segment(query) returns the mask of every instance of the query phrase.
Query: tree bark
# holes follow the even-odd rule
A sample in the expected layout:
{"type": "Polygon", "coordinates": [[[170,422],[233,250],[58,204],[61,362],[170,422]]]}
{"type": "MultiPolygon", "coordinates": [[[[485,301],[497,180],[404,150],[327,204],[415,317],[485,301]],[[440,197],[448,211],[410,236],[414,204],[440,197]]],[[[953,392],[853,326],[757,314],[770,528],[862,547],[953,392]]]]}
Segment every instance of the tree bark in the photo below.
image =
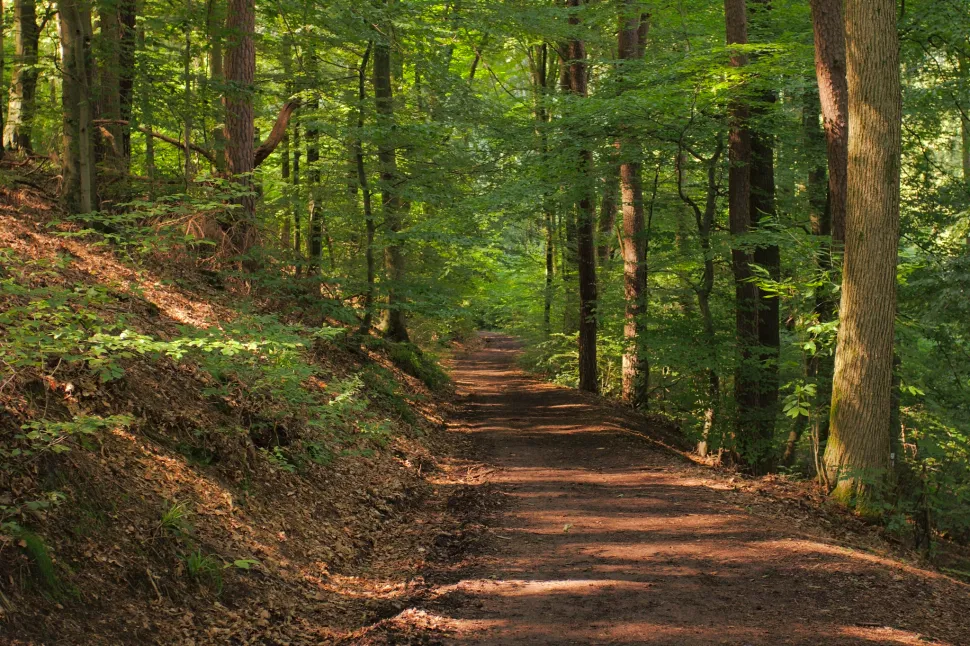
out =
{"type": "Polygon", "coordinates": [[[36,9],[35,0],[15,0],[14,5],[15,44],[14,61],[9,96],[7,116],[3,129],[3,148],[29,154],[33,152],[31,137],[33,119],[36,109],[36,89],[38,78],[37,68],[40,30],[36,18],[36,9]]]}
{"type": "Polygon", "coordinates": [[[843,0],[810,0],[812,14],[815,50],[815,63],[827,150],[828,166],[828,207],[834,251],[840,250],[845,237],[848,137],[848,90],[846,78],[846,55],[845,26],[843,18],[843,0]]]}
{"type": "MultiPolygon", "coordinates": [[[[743,239],[749,232],[751,224],[751,166],[752,146],[749,125],[749,109],[743,99],[734,99],[730,106],[729,159],[729,220],[732,239],[732,266],[735,282],[736,336],[738,348],[738,365],[735,371],[735,401],[737,412],[735,423],[735,439],[742,456],[747,453],[747,435],[757,428],[758,393],[759,387],[757,360],[754,353],[758,344],[758,294],[756,285],[751,281],[753,274],[751,268],[753,258],[743,239]]],[[[726,38],[728,44],[747,44],[747,24],[745,0],[725,0],[726,38]]],[[[738,50],[731,53],[731,66],[738,68],[747,65],[747,57],[738,50]]]]}
{"type": "MultiPolygon", "coordinates": [[[[617,141],[618,148],[622,218],[621,251],[624,263],[624,295],[625,301],[624,346],[621,371],[622,400],[636,407],[646,406],[649,387],[649,366],[645,353],[642,323],[646,301],[646,241],[644,227],[644,207],[640,160],[642,152],[639,142],[626,126],[620,125],[621,134],[617,141]]],[[[644,44],[640,42],[642,18],[635,0],[624,0],[620,6],[620,22],[618,36],[618,56],[620,60],[621,79],[629,62],[639,59],[644,44]]]]}
{"type": "Polygon", "coordinates": [[[90,6],[82,0],[59,0],[60,31],[62,67],[63,135],[62,197],[68,210],[73,213],[91,213],[97,208],[97,201],[93,132],[93,98],[91,90],[93,73],[92,34],[90,6]]]}
{"type": "Polygon", "coordinates": [[[826,474],[835,499],[854,503],[863,512],[873,511],[867,506],[889,463],[897,252],[898,245],[901,133],[901,91],[895,0],[847,0],[845,7],[849,132],[845,251],[839,326],[832,400],[830,433],[824,456],[826,474]]]}
{"type": "MultiPolygon", "coordinates": [[[[580,146],[578,165],[579,180],[582,185],[578,206],[577,228],[577,256],[579,287],[579,389],[594,393],[599,391],[596,341],[597,337],[597,318],[596,305],[597,295],[595,241],[595,198],[591,181],[593,172],[592,153],[587,147],[580,146]]],[[[587,70],[585,42],[577,36],[569,42],[569,82],[571,92],[578,97],[587,97],[587,70]]],[[[568,5],[572,10],[569,16],[569,23],[575,30],[581,22],[576,10],[583,6],[583,0],[568,0],[568,5]]]]}
{"type": "Polygon", "coordinates": [[[400,289],[405,276],[403,246],[400,234],[403,227],[403,215],[404,207],[401,191],[403,180],[398,173],[395,144],[393,140],[394,113],[391,77],[391,56],[390,45],[385,36],[379,35],[374,46],[373,79],[377,120],[380,131],[380,140],[378,144],[378,158],[380,166],[382,205],[384,215],[385,251],[385,265],[389,280],[387,302],[383,323],[384,337],[397,341],[409,341],[405,320],[404,300],[401,296],[400,289]]]}
{"type": "Polygon", "coordinates": [[[374,253],[374,247],[376,235],[376,224],[373,214],[371,191],[365,167],[362,140],[362,133],[364,125],[364,113],[366,97],[366,74],[369,58],[374,44],[370,41],[358,69],[358,92],[357,131],[354,141],[354,151],[357,182],[362,194],[362,202],[366,233],[365,259],[366,263],[366,286],[363,305],[364,313],[358,331],[363,334],[369,333],[373,324],[373,312],[376,283],[376,265],[374,253]]]}
{"type": "MultiPolygon", "coordinates": [[[[779,386],[778,365],[780,354],[780,315],[778,298],[771,290],[758,286],[758,400],[757,425],[748,431],[747,454],[742,456],[748,466],[756,473],[766,473],[774,467],[774,433],[777,414],[779,386]]],[[[754,123],[759,125],[751,131],[751,172],[750,216],[753,229],[764,229],[768,220],[775,216],[774,135],[761,124],[776,100],[775,89],[767,88],[761,92],[760,100],[752,114],[754,123]]],[[[753,253],[754,263],[767,272],[769,280],[780,281],[780,251],[777,244],[758,244],[753,253]]],[[[757,33],[768,32],[768,0],[755,0],[751,5],[751,22],[757,33]]]]}
{"type": "Polygon", "coordinates": [[[598,226],[597,255],[598,263],[601,268],[606,266],[611,257],[615,223],[618,210],[618,203],[620,179],[620,167],[618,159],[619,151],[619,141],[613,147],[606,160],[606,167],[603,179],[603,189],[598,226]]]}
{"type": "MultiPolygon", "coordinates": [[[[548,44],[544,43],[535,48],[532,58],[532,70],[535,107],[536,133],[538,138],[540,158],[545,165],[548,161],[549,153],[547,125],[551,116],[546,104],[548,90],[549,52],[548,44]]],[[[543,298],[543,332],[548,337],[551,332],[551,314],[553,295],[553,283],[555,271],[554,242],[554,216],[548,195],[544,193],[542,197],[543,224],[544,230],[544,252],[545,268],[543,298]]]]}
{"type": "Polygon", "coordinates": [[[246,253],[255,242],[255,198],[252,174],[254,169],[254,137],[253,88],[255,77],[256,56],[254,40],[255,22],[255,0],[229,0],[227,16],[227,44],[225,66],[227,86],[224,96],[226,112],[225,129],[227,169],[241,194],[234,200],[238,207],[228,224],[227,233],[236,253],[246,253]]]}

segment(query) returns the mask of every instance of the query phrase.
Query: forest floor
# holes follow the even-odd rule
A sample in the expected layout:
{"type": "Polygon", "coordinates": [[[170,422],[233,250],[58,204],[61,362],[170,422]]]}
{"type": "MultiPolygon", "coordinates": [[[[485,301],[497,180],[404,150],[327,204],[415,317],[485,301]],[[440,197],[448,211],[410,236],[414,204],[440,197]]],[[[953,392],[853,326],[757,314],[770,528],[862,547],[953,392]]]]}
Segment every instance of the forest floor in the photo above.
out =
{"type": "Polygon", "coordinates": [[[481,465],[469,469],[478,492],[448,502],[457,514],[465,504],[467,536],[442,536],[440,542],[467,540],[475,545],[464,552],[458,544],[453,561],[424,576],[430,586],[420,605],[395,617],[396,635],[389,643],[476,644],[970,644],[970,586],[921,565],[876,530],[843,514],[834,522],[799,495],[787,496],[784,480],[767,489],[732,474],[696,464],[643,434],[644,419],[588,395],[539,381],[516,368],[517,346],[508,336],[485,335],[483,348],[456,358],[451,367],[460,398],[450,430],[466,437],[481,465]]]}

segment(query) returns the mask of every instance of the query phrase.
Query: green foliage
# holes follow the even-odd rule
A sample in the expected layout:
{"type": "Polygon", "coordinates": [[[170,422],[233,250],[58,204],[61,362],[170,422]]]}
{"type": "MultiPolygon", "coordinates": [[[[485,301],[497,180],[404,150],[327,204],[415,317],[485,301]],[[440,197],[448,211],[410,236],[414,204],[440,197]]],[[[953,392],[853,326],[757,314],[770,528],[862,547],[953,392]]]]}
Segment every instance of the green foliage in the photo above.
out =
{"type": "Polygon", "coordinates": [[[404,343],[382,342],[382,346],[387,350],[389,357],[394,364],[406,373],[421,380],[431,391],[441,391],[450,384],[450,379],[435,359],[412,343],[404,343]]]}
{"type": "Polygon", "coordinates": [[[219,559],[211,555],[204,554],[200,548],[183,556],[184,567],[188,575],[200,585],[210,588],[216,595],[221,594],[224,584],[223,571],[224,567],[219,559]]]}

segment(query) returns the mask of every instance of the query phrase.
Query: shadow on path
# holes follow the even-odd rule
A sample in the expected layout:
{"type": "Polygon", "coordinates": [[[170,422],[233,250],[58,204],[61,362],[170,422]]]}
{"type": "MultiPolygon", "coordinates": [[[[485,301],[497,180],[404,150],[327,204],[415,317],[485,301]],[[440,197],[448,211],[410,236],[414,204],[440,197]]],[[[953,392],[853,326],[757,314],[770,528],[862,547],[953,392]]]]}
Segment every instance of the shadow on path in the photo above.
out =
{"type": "Polygon", "coordinates": [[[463,399],[452,430],[468,434],[494,472],[487,478],[512,501],[490,529],[488,547],[463,567],[461,581],[439,588],[430,609],[449,630],[445,644],[759,644],[970,644],[970,620],[957,608],[970,609],[969,587],[942,576],[887,559],[847,549],[805,534],[787,519],[771,520],[750,515],[714,487],[705,470],[657,450],[631,434],[630,422],[617,418],[616,409],[573,391],[539,382],[515,368],[516,344],[508,337],[490,335],[484,349],[456,361],[453,374],[463,399]]]}

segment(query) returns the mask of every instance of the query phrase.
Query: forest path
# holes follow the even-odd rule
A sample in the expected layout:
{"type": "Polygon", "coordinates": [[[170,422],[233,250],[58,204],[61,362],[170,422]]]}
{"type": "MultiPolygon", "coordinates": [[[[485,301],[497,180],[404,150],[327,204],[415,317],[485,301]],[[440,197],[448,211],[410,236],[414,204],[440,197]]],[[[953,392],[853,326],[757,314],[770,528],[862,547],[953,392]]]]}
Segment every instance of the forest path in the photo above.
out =
{"type": "Polygon", "coordinates": [[[887,558],[845,548],[830,537],[809,534],[790,519],[751,514],[730,495],[730,481],[631,434],[638,419],[594,397],[538,381],[516,368],[517,345],[509,336],[485,335],[485,348],[454,360],[453,373],[461,398],[452,431],[466,433],[491,471],[486,480],[507,495],[508,505],[490,524],[485,548],[468,558],[450,583],[439,587],[428,607],[448,629],[445,644],[900,644],[935,643],[970,644],[970,588],[949,578],[887,558]]]}

